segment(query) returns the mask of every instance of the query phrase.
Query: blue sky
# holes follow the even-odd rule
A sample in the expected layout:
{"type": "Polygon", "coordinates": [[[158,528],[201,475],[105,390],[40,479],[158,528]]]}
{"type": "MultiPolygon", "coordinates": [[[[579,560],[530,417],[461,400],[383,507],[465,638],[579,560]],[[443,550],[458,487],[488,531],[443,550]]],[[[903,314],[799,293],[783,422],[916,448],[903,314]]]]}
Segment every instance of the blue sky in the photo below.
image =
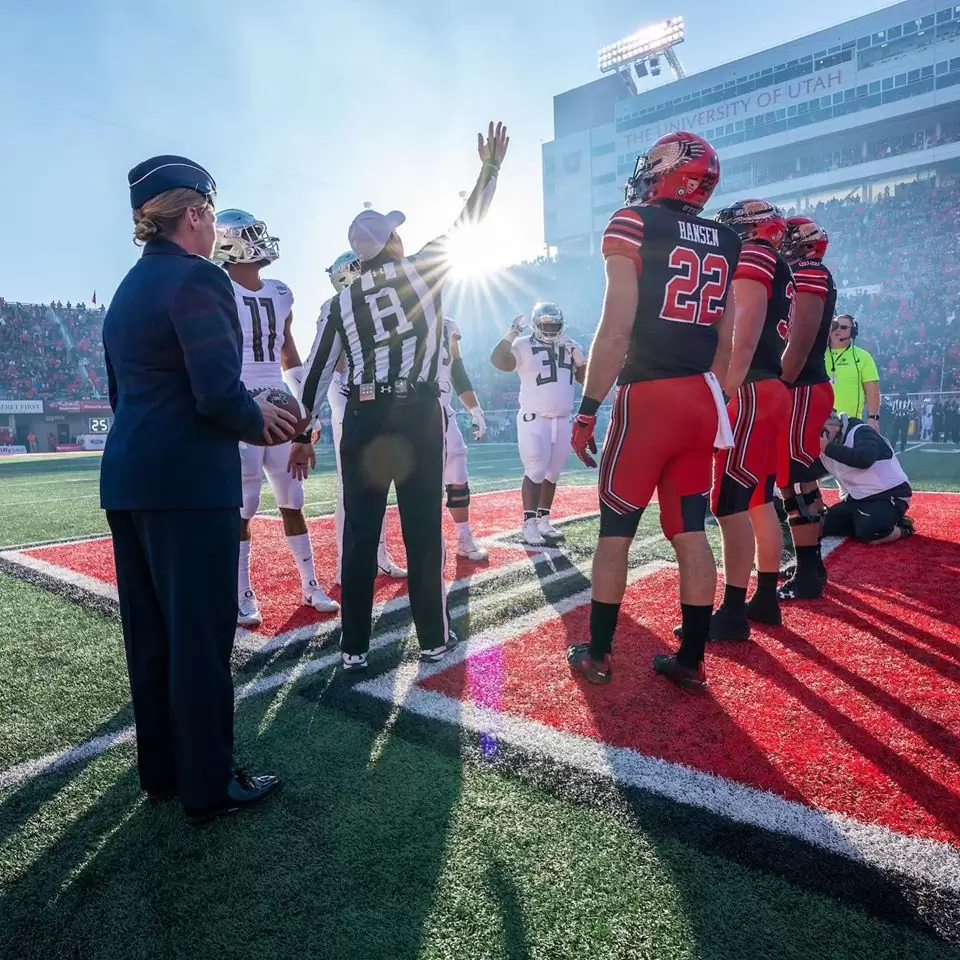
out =
{"type": "Polygon", "coordinates": [[[505,257],[514,260],[537,255],[542,241],[540,143],[552,138],[552,95],[597,77],[596,49],[652,21],[683,13],[689,39],[677,50],[690,73],[878,8],[877,0],[844,0],[808,5],[801,17],[775,14],[784,5],[766,0],[743,0],[722,6],[708,0],[638,3],[625,0],[490,0],[485,3],[370,0],[279,0],[275,4],[178,0],[138,3],[128,0],[0,0],[0,183],[5,221],[0,232],[0,297],[23,300],[108,298],[138,253],[131,243],[126,173],[132,165],[156,153],[184,153],[210,168],[219,184],[219,207],[240,206],[263,218],[281,239],[282,258],[271,271],[291,285],[297,297],[298,328],[308,337],[318,308],[329,292],[324,267],[346,248],[346,227],[365,199],[384,211],[397,206],[409,215],[404,237],[410,249],[443,230],[459,212],[458,191],[470,188],[476,175],[475,134],[489,118],[507,121],[513,141],[489,227],[505,257]]]}

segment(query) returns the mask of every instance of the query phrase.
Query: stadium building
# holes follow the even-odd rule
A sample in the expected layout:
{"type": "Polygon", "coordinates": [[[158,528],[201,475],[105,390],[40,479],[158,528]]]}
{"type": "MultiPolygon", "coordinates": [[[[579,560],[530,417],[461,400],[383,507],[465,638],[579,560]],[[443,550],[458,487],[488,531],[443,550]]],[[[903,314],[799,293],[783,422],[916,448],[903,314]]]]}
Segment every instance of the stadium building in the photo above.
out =
{"type": "MultiPolygon", "coordinates": [[[[624,184],[637,156],[663,135],[683,128],[705,137],[719,150],[723,177],[712,206],[753,194],[801,211],[829,198],[859,196],[866,201],[908,182],[950,183],[960,172],[960,7],[930,0],[910,0],[732,62],[637,93],[630,73],[614,72],[554,97],[554,139],[543,146],[544,231],[546,244],[561,253],[593,253],[610,214],[622,201],[624,184]]],[[[647,75],[645,63],[635,73],[647,75]]]]}

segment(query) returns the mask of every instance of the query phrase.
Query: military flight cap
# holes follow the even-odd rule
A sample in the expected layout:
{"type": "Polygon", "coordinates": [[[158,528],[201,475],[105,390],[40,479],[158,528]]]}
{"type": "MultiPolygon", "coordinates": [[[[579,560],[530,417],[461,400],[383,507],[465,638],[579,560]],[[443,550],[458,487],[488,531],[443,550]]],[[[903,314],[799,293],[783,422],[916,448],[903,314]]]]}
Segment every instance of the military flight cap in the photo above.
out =
{"type": "Polygon", "coordinates": [[[189,188],[207,197],[212,197],[216,192],[216,183],[207,170],[193,161],[181,156],[169,155],[162,155],[145,160],[130,170],[128,177],[131,205],[133,209],[137,209],[150,200],[169,190],[179,188],[189,188]]]}

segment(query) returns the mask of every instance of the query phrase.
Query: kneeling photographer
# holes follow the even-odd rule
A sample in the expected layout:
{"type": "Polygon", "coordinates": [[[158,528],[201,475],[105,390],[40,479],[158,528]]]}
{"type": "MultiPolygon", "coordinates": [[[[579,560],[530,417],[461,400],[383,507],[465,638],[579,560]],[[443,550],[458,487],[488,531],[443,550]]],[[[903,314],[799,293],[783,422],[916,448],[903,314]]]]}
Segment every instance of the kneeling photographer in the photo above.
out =
{"type": "Polygon", "coordinates": [[[886,544],[910,536],[914,531],[913,521],[906,515],[912,493],[908,479],[889,441],[878,432],[857,419],[833,412],[826,422],[821,435],[821,459],[824,467],[838,482],[844,499],[827,509],[822,535],[850,537],[869,543],[886,544]]]}

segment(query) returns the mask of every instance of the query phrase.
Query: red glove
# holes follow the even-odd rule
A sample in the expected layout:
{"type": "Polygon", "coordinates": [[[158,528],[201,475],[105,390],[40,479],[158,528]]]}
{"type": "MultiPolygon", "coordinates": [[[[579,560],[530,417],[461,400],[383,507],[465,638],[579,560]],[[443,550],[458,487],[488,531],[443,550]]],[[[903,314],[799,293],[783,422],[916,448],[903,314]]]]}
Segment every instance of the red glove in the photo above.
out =
{"type": "Polygon", "coordinates": [[[597,419],[596,415],[590,415],[579,413],[574,417],[571,441],[572,447],[581,461],[590,467],[596,467],[597,463],[590,454],[596,454],[598,450],[594,435],[597,419]]]}

